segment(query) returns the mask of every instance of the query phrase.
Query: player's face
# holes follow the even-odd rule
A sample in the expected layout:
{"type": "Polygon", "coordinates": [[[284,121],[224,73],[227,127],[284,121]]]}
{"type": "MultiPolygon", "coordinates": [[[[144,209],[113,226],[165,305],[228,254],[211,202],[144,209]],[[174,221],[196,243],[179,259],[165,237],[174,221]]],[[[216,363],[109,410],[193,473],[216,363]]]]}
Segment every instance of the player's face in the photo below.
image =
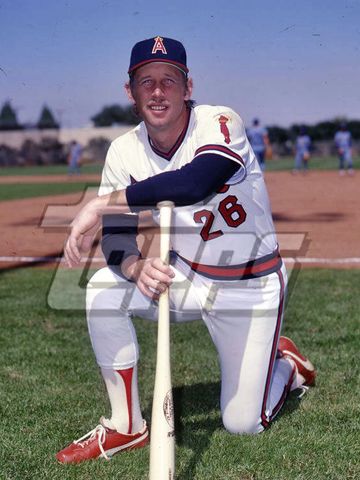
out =
{"type": "Polygon", "coordinates": [[[131,100],[135,102],[137,110],[149,129],[153,131],[175,128],[183,122],[186,117],[186,110],[185,101],[190,99],[192,89],[191,82],[187,81],[181,71],[172,65],[157,63],[152,63],[142,66],[135,72],[132,84],[127,86],[127,92],[131,100]]]}

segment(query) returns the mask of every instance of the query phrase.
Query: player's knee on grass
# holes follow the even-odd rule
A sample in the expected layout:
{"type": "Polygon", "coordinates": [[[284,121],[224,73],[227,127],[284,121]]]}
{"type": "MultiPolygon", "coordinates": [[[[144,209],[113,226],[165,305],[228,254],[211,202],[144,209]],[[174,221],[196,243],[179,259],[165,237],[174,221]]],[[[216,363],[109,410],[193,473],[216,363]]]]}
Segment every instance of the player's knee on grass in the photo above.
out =
{"type": "Polygon", "coordinates": [[[242,414],[230,412],[225,409],[222,415],[222,419],[224,427],[229,433],[236,434],[257,434],[263,432],[264,428],[261,422],[261,418],[257,416],[253,416],[250,414],[247,415],[246,412],[242,414]]]}

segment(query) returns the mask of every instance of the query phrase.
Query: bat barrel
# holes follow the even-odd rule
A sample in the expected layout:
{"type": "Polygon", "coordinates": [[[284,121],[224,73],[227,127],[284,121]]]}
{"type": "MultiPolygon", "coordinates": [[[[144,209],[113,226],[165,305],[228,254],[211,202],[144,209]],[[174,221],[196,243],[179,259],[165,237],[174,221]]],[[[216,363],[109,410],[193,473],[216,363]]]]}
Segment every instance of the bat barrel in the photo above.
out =
{"type": "MultiPolygon", "coordinates": [[[[150,469],[149,480],[173,480],[175,477],[175,442],[174,419],[171,379],[170,352],[169,294],[168,289],[159,298],[157,350],[156,368],[152,412],[150,447],[150,469]]],[[[162,202],[157,205],[160,210],[160,256],[163,261],[168,263],[170,244],[170,236],[171,216],[174,205],[172,202],[162,202]]]]}

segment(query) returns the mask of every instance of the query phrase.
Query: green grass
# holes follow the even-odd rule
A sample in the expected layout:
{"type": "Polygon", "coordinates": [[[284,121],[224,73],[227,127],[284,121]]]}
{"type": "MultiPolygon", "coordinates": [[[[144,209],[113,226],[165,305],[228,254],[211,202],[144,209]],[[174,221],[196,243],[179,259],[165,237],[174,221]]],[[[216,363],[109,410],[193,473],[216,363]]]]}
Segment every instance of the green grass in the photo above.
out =
{"type": "MultiPolygon", "coordinates": [[[[45,165],[43,166],[27,166],[19,167],[21,166],[9,167],[0,167],[0,176],[25,175],[31,176],[32,175],[53,175],[66,174],[68,173],[68,169],[67,165],[45,165]]],[[[103,164],[86,164],[81,167],[81,174],[100,174],[103,168],[103,164]]]]}
{"type": "MultiPolygon", "coordinates": [[[[323,157],[317,157],[315,156],[310,158],[309,163],[309,170],[338,170],[338,161],[337,157],[333,156],[323,157]]],[[[294,167],[294,157],[281,157],[283,158],[267,160],[266,163],[266,167],[267,171],[271,171],[292,170],[294,167]]],[[[353,158],[354,168],[358,168],[360,162],[360,158],[353,158]]]]}
{"type": "MultiPolygon", "coordinates": [[[[67,174],[67,165],[50,165],[48,166],[18,167],[0,167],[0,176],[19,175],[36,175],[67,174]]],[[[309,167],[312,170],[334,170],[338,169],[338,160],[336,156],[320,157],[315,156],[310,158],[309,167]]],[[[266,160],[267,171],[293,170],[294,166],[294,157],[283,157],[279,159],[266,160]]],[[[100,174],[102,170],[103,164],[89,164],[83,166],[81,170],[82,174],[100,174]]],[[[360,163],[360,158],[353,158],[355,167],[357,169],[360,163]]]]}
{"type": "MultiPolygon", "coordinates": [[[[360,478],[359,444],[360,406],[358,398],[360,378],[359,355],[360,339],[359,322],[360,300],[358,290],[360,271],[320,270],[301,270],[290,292],[284,332],[295,340],[315,363],[319,371],[317,385],[300,401],[292,395],[282,413],[267,432],[256,436],[236,436],[228,434],[222,427],[219,412],[219,373],[215,351],[204,326],[199,322],[172,326],[172,361],[177,441],[176,461],[179,480],[308,480],[327,479],[340,480],[360,478]]],[[[115,456],[111,462],[98,461],[72,466],[59,465],[54,458],[54,453],[95,426],[101,414],[109,414],[109,407],[91,349],[83,313],[51,310],[45,301],[54,272],[42,269],[25,269],[2,274],[0,285],[0,404],[1,418],[0,455],[0,477],[5,480],[45,479],[60,480],[101,478],[105,479],[140,480],[148,478],[149,447],[115,456]]],[[[146,419],[150,420],[154,375],[156,339],[156,324],[135,319],[141,350],[139,373],[142,406],[146,419]]]]}
{"type": "Polygon", "coordinates": [[[45,183],[23,184],[2,184],[0,187],[0,201],[14,200],[19,199],[31,198],[50,195],[59,195],[76,192],[85,191],[87,187],[96,186],[99,184],[96,183],[75,182],[77,183],[45,183]]]}

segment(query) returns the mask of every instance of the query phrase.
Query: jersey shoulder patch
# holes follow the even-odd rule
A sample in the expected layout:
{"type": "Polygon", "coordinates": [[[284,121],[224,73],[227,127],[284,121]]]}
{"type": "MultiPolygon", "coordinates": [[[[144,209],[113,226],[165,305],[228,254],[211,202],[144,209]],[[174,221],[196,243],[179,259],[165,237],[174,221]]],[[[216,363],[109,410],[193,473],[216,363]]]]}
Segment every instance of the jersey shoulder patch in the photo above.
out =
{"type": "Polygon", "coordinates": [[[228,107],[224,106],[216,106],[202,105],[194,108],[195,114],[197,120],[199,124],[207,123],[211,123],[216,126],[219,131],[227,129],[231,131],[231,127],[242,122],[241,118],[235,111],[228,107]]]}
{"type": "Polygon", "coordinates": [[[229,107],[221,106],[216,106],[202,105],[195,108],[195,113],[197,128],[198,132],[203,136],[207,137],[212,136],[207,143],[216,143],[231,147],[231,146],[240,136],[245,135],[244,125],[239,115],[229,107]]]}

